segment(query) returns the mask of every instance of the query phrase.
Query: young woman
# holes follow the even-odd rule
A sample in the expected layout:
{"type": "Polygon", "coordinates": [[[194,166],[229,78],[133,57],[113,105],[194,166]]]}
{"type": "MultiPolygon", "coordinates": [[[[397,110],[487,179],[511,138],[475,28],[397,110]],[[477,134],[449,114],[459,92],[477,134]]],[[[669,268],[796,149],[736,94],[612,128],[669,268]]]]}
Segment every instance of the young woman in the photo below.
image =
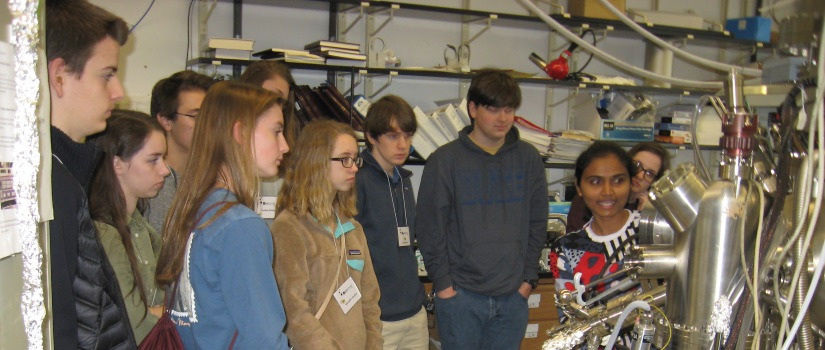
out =
{"type": "MultiPolygon", "coordinates": [[[[557,290],[566,289],[574,291],[574,277],[576,273],[582,273],[581,284],[585,285],[598,278],[599,275],[617,271],[620,267],[625,251],[635,242],[639,221],[639,213],[625,208],[631,192],[631,176],[633,168],[633,159],[616,143],[597,141],[578,157],[575,168],[576,186],[577,191],[592,214],[592,218],[587,222],[581,230],[563,236],[554,242],[551,254],[551,269],[554,276],[557,290]]],[[[596,288],[600,291],[610,286],[601,285],[596,288]]]]}
{"type": "Polygon", "coordinates": [[[285,100],[283,111],[285,134],[288,144],[293,144],[297,137],[297,133],[299,126],[294,113],[295,99],[294,87],[296,83],[288,67],[282,62],[267,60],[254,61],[249,65],[240,77],[240,81],[264,88],[277,94],[285,100]]]}
{"type": "Polygon", "coordinates": [[[161,314],[164,292],[157,287],[154,278],[158,255],[161,249],[162,239],[141,214],[146,205],[146,199],[156,196],[163,185],[164,177],[170,173],[163,160],[163,156],[166,151],[166,141],[163,129],[157,120],[143,113],[124,110],[114,110],[107,122],[105,131],[91,139],[104,151],[104,157],[91,185],[90,194],[90,212],[105,252],[116,274],[130,323],[137,343],[141,342],[155,324],[161,314]]]}
{"type": "Polygon", "coordinates": [[[259,178],[277,175],[280,161],[288,148],[283,136],[282,99],[269,91],[237,82],[221,82],[212,86],[205,96],[194,131],[193,143],[200,146],[193,149],[164,227],[165,237],[164,246],[158,261],[157,281],[164,286],[170,286],[176,300],[171,313],[186,348],[225,349],[231,346],[241,349],[288,349],[283,329],[286,321],[277,285],[272,273],[273,246],[272,238],[263,221],[252,209],[258,194],[259,178]]]}
{"type": "Polygon", "coordinates": [[[380,293],[363,229],[353,218],[355,214],[355,175],[363,161],[359,156],[354,132],[348,125],[332,121],[315,121],[308,124],[299,135],[276,207],[278,214],[271,228],[275,243],[275,276],[280,286],[288,321],[286,333],[295,350],[314,349],[382,349],[380,310],[378,304],[380,293]]]}
{"type": "MultiPolygon", "coordinates": [[[[633,160],[631,176],[631,193],[625,208],[632,210],[636,210],[641,211],[647,201],[647,193],[651,184],[662,176],[665,170],[669,169],[669,161],[670,155],[659,143],[653,142],[640,142],[627,152],[633,160]]],[[[567,216],[567,233],[569,233],[580,230],[583,226],[592,217],[581,197],[577,194],[572,201],[570,210],[567,216]]]]}

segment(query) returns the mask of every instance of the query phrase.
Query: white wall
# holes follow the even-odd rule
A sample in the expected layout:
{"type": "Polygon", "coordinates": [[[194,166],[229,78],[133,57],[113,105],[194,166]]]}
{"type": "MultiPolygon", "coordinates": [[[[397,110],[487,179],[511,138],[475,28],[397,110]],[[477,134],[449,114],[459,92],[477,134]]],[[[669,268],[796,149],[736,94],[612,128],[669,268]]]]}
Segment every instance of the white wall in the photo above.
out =
{"type": "MultiPolygon", "coordinates": [[[[147,111],[151,88],[156,81],[176,71],[184,69],[187,37],[187,11],[190,1],[180,0],[157,1],[130,38],[124,50],[124,59],[120,73],[128,95],[126,106],[147,111]]],[[[253,1],[243,7],[243,37],[256,40],[254,49],[279,48],[302,48],[304,44],[326,37],[329,4],[325,2],[300,0],[253,1]]],[[[493,27],[471,43],[471,66],[475,68],[493,66],[537,74],[542,73],[527,58],[531,51],[554,58],[568,42],[550,32],[544,24],[499,19],[493,22],[493,27]]],[[[406,10],[401,10],[396,12],[395,17],[379,34],[407,67],[428,67],[443,64],[443,50],[447,44],[456,45],[460,40],[461,25],[459,16],[406,10]]],[[[436,107],[433,101],[455,98],[459,96],[459,82],[452,78],[396,77],[392,85],[380,94],[397,94],[425,110],[436,107]]],[[[522,87],[523,103],[517,114],[539,125],[550,125],[552,130],[567,128],[568,105],[560,102],[545,116],[545,106],[566,99],[573,90],[555,88],[552,101],[545,98],[547,91],[545,85],[525,83],[522,87]]],[[[754,1],[730,1],[726,10],[723,2],[712,0],[683,1],[679,0],[627,0],[627,8],[652,9],[658,2],[659,10],[679,12],[692,11],[709,20],[722,21],[725,12],[738,16],[745,5],[750,6],[754,1]]],[[[645,43],[636,36],[609,33],[607,39],[599,42],[598,47],[626,62],[643,68],[645,43]]],[[[208,37],[232,37],[232,5],[231,1],[217,1],[208,22],[208,37]]],[[[135,23],[152,0],[90,0],[120,16],[130,23],[135,23]]],[[[514,0],[471,0],[471,9],[525,15],[529,12],[514,0]]],[[[718,74],[676,60],[672,75],[682,78],[715,80],[718,74]]],[[[713,47],[689,44],[685,50],[713,59],[741,56],[741,51],[723,52],[713,47]]],[[[293,70],[299,84],[318,85],[326,79],[326,74],[321,72],[293,70]]],[[[608,75],[626,75],[594,58],[586,72],[608,75]]],[[[353,27],[344,39],[365,45],[363,20],[353,27]]],[[[461,8],[462,0],[410,0],[411,3],[461,8]]],[[[193,5],[191,33],[193,52],[197,52],[197,23],[200,0],[193,5]]],[[[559,170],[550,170],[547,177],[550,181],[563,177],[566,172],[559,170]]],[[[225,68],[209,69],[205,72],[230,75],[231,69],[225,68]]],[[[578,64],[583,64],[587,57],[586,53],[576,53],[578,64]]],[[[470,33],[477,33],[483,26],[474,23],[470,33]]],[[[387,78],[377,77],[374,84],[379,87],[387,78]]],[[[352,13],[346,17],[351,22],[358,13],[352,13]]],[[[387,16],[380,15],[377,21],[382,22],[387,16]]],[[[663,97],[664,102],[674,97],[663,97]]]]}

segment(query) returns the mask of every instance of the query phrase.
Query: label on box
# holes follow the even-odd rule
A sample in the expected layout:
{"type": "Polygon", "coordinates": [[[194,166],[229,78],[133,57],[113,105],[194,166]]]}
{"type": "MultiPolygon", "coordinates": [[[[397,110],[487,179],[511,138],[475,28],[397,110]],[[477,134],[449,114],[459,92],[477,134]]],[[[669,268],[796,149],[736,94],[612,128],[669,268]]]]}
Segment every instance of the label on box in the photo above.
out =
{"type": "Polygon", "coordinates": [[[535,323],[536,324],[528,324],[526,330],[525,334],[525,338],[537,338],[539,329],[539,324],[535,323]]]}
{"type": "Polygon", "coordinates": [[[528,298],[527,302],[528,304],[528,308],[537,308],[540,306],[541,296],[540,294],[531,294],[528,298]]]}

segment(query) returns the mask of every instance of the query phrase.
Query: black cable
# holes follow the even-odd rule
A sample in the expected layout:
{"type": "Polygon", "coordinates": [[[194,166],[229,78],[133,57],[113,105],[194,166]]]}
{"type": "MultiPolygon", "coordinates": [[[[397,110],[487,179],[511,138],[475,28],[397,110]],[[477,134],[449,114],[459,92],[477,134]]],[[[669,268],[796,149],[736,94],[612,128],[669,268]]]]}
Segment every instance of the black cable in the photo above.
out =
{"type": "MultiPolygon", "coordinates": [[[[579,74],[588,66],[592,59],[594,55],[592,52],[591,52],[589,57],[585,64],[576,72],[571,74],[571,75],[575,75],[579,74]]],[[[588,29],[584,31],[580,37],[583,38],[588,32],[592,35],[593,39],[593,46],[596,46],[597,42],[597,39],[595,34],[593,30],[592,29],[588,29]]]]}
{"type": "Polygon", "coordinates": [[[152,0],[150,4],[146,10],[140,18],[133,26],[129,31],[131,33],[138,25],[144,18],[148,13],[154,4],[156,0],[152,0]]]}
{"type": "Polygon", "coordinates": [[[184,69],[188,68],[189,55],[191,47],[191,32],[190,34],[191,26],[191,14],[193,5],[196,0],[191,0],[188,8],[187,17],[187,35],[186,42],[187,40],[186,49],[185,60],[184,65],[185,63],[184,69]]]}

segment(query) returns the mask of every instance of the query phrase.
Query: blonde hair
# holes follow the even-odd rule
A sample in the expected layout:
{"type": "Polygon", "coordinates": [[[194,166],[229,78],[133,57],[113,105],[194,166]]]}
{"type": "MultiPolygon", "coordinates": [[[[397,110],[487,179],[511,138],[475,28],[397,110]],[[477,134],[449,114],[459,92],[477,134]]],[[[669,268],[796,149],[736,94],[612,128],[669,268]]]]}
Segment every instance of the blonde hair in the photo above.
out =
{"type": "Polygon", "coordinates": [[[355,186],[344,192],[336,190],[329,179],[332,153],[336,141],[340,135],[348,135],[356,139],[356,135],[351,127],[345,124],[329,120],[321,120],[308,123],[301,132],[294,147],[291,161],[278,196],[276,208],[278,212],[289,210],[298,216],[311,215],[321,222],[326,222],[334,220],[334,209],[341,218],[352,218],[357,214],[356,203],[356,191],[355,186]]]}
{"type": "Polygon", "coordinates": [[[235,82],[225,81],[214,84],[206,93],[195,126],[192,143],[193,147],[187,163],[187,171],[182,177],[164,225],[164,244],[158,259],[156,279],[161,286],[166,286],[176,281],[182,270],[186,243],[191,232],[208,225],[232,206],[239,203],[252,209],[259,192],[259,180],[254,160],[253,135],[257,120],[265,112],[274,107],[281,108],[283,99],[271,92],[255,86],[235,82]],[[198,222],[198,215],[202,205],[218,181],[224,181],[237,197],[237,202],[223,204],[211,220],[204,223],[198,222]],[[243,140],[248,141],[239,144],[234,136],[236,123],[243,140]]]}

